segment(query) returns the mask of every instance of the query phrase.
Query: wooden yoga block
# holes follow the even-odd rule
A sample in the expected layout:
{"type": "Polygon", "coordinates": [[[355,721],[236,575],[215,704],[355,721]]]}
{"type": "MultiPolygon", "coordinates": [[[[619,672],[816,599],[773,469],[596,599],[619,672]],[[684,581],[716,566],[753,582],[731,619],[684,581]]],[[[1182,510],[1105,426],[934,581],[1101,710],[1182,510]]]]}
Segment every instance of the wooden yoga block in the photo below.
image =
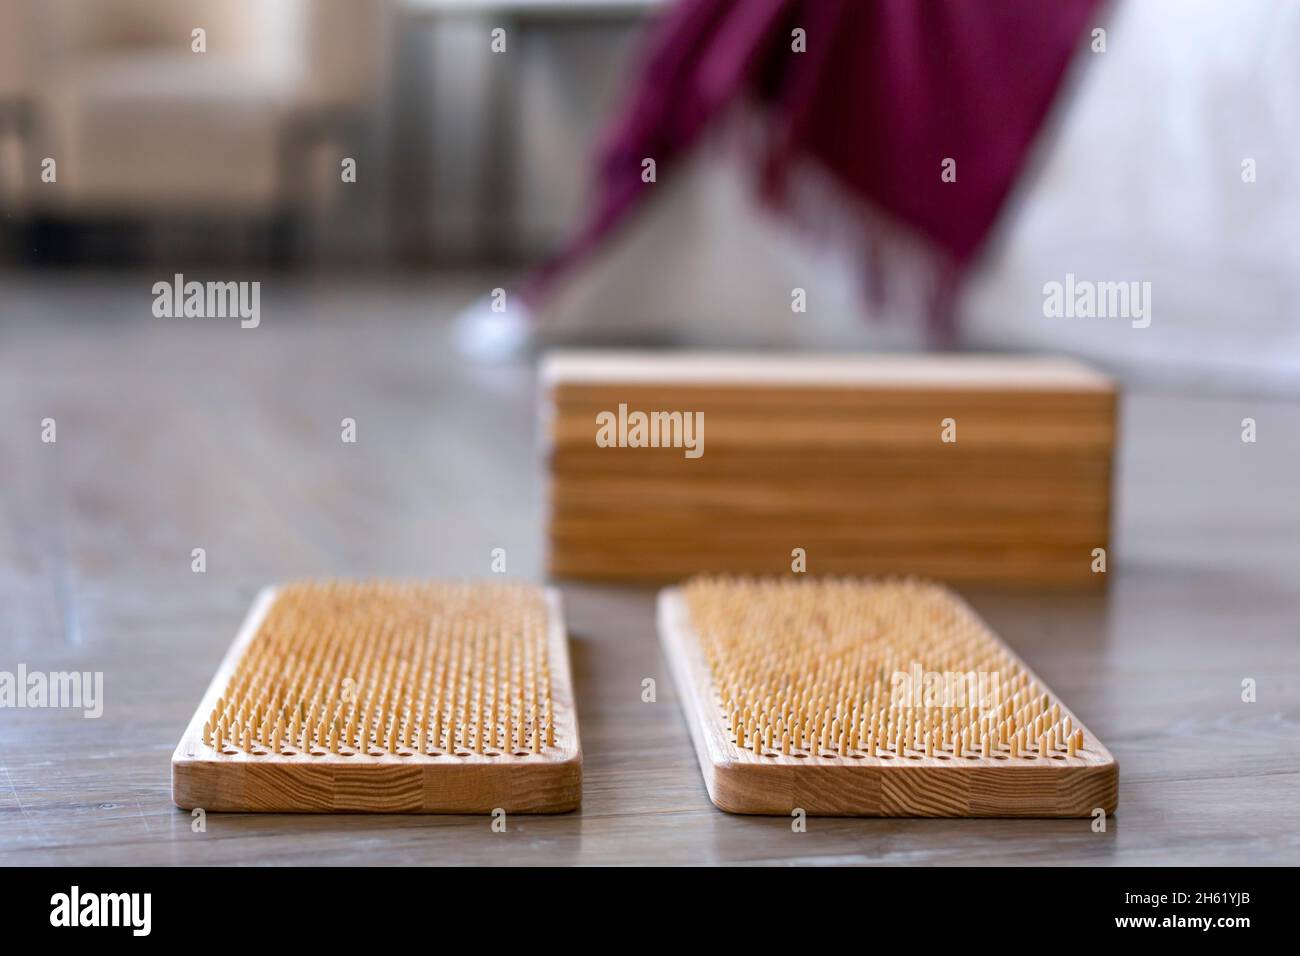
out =
{"type": "Polygon", "coordinates": [[[795,549],[801,549],[811,575],[917,575],[956,582],[1021,587],[1104,588],[1107,575],[1093,571],[1098,549],[1109,548],[1116,395],[1112,380],[1072,360],[1040,356],[886,355],[841,356],[569,351],[550,354],[542,367],[542,414],[548,478],[550,571],[555,577],[620,581],[674,581],[698,573],[789,574],[795,549]],[[633,425],[635,415],[659,415],[657,427],[639,431],[633,425]]]}

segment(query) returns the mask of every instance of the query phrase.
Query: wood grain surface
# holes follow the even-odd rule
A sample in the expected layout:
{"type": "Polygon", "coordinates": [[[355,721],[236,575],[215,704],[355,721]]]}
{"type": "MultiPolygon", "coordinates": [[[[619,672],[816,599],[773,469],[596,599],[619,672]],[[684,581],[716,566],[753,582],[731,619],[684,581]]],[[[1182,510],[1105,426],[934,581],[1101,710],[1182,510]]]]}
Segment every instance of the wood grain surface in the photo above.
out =
{"type": "Polygon", "coordinates": [[[106,701],[100,720],[65,710],[0,709],[0,862],[11,864],[632,864],[1297,864],[1300,846],[1300,402],[1129,389],[1122,409],[1110,588],[1102,594],[958,590],[1108,746],[1123,768],[1118,811],[1101,834],[1086,819],[811,819],[800,834],[783,818],[728,815],[710,803],[655,629],[655,588],[563,586],[584,759],[583,806],[570,815],[511,817],[501,834],[483,816],[207,814],[204,823],[171,803],[169,761],[178,738],[257,592],[268,583],[304,576],[479,576],[489,572],[492,548],[506,548],[511,576],[543,580],[543,503],[532,364],[469,368],[456,359],[443,318],[501,280],[265,281],[262,327],[249,331],[215,320],[158,320],[149,315],[151,276],[51,276],[35,281],[0,275],[0,668],[102,671],[106,701]],[[357,419],[357,444],[340,443],[341,418],[357,419]],[[42,418],[57,418],[58,443],[40,443],[42,418]],[[1259,442],[1242,444],[1240,420],[1259,422],[1259,442]],[[191,571],[195,547],[206,548],[207,573],[191,571]],[[1256,702],[1242,701],[1245,679],[1256,681],[1256,702]]]}
{"type": "Polygon", "coordinates": [[[803,548],[810,573],[873,575],[907,572],[968,584],[1098,588],[1108,580],[1092,572],[1093,549],[1108,547],[1116,401],[1114,382],[1082,364],[1053,357],[946,355],[932,357],[586,351],[551,352],[542,360],[542,424],[548,467],[549,573],[564,579],[669,582],[700,572],[784,573],[794,548],[803,548]],[[646,414],[665,412],[685,417],[696,458],[670,447],[601,447],[596,423],[616,410],[646,414]],[[954,423],[956,441],[941,439],[944,422],[954,423]]]}

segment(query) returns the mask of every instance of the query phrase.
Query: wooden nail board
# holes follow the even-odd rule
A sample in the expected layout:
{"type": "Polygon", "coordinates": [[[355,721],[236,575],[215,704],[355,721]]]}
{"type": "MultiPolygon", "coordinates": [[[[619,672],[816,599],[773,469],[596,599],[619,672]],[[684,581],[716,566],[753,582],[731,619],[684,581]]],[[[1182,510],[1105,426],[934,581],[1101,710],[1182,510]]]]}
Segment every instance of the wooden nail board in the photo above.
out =
{"type": "Polygon", "coordinates": [[[172,797],[177,806],[215,811],[440,813],[548,813],[572,810],[580,804],[582,767],[562,607],[558,592],[524,585],[423,582],[303,582],[261,592],[172,756],[172,797]]]}
{"type": "Polygon", "coordinates": [[[737,813],[787,815],[800,809],[811,815],[957,817],[1086,817],[1115,811],[1119,765],[1102,744],[956,595],[937,585],[916,581],[701,579],[660,592],[657,625],[711,800],[721,809],[737,813]],[[975,706],[951,693],[958,685],[926,680],[932,675],[977,674],[988,675],[975,706]]]}

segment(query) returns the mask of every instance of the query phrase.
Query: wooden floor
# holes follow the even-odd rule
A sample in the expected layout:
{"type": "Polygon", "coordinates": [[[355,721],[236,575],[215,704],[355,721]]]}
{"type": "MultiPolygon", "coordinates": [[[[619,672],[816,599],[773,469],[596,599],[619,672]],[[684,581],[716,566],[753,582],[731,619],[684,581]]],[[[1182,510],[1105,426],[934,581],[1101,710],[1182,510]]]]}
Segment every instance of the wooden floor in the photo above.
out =
{"type": "Polygon", "coordinates": [[[710,805],[655,632],[651,589],[565,586],[585,770],[583,809],[560,817],[512,817],[503,835],[484,817],[208,815],[203,833],[169,799],[169,755],[256,592],[267,583],[305,575],[485,575],[493,548],[505,547],[511,574],[537,580],[543,561],[532,365],[466,369],[449,353],[444,316],[475,288],[429,280],[420,284],[263,285],[261,328],[242,331],[233,321],[153,319],[149,278],[66,281],[56,276],[43,286],[0,280],[0,670],[103,671],[105,707],[98,721],[67,710],[0,709],[0,864],[709,863],[934,863],[1251,864],[1300,862],[1300,403],[1131,393],[1124,406],[1112,588],[1107,596],[968,593],[971,602],[1112,750],[1122,766],[1119,812],[1099,834],[1084,820],[813,820],[798,834],[786,819],[729,816],[710,805]],[[1258,443],[1239,441],[1244,416],[1258,420],[1258,443]],[[57,419],[57,443],[40,443],[41,419],[57,419]],[[342,418],[357,420],[357,444],[340,442],[342,418]],[[207,573],[191,572],[191,550],[206,548],[207,573]],[[656,679],[657,701],[642,702],[643,679],[656,679]],[[1241,701],[1245,678],[1257,682],[1257,703],[1241,701]]]}

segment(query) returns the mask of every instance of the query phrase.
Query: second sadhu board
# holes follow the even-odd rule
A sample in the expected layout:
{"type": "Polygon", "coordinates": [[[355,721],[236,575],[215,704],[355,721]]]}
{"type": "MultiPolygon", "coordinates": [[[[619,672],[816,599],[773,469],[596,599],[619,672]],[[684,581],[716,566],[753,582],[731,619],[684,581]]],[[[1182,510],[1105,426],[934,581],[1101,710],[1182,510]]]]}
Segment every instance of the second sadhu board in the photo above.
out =
{"type": "Polygon", "coordinates": [[[1113,812],[1117,804],[1118,764],[1104,746],[960,598],[940,585],[915,580],[701,578],[660,592],[659,628],[710,797],[719,808],[736,813],[940,817],[1084,817],[1113,812]]]}

